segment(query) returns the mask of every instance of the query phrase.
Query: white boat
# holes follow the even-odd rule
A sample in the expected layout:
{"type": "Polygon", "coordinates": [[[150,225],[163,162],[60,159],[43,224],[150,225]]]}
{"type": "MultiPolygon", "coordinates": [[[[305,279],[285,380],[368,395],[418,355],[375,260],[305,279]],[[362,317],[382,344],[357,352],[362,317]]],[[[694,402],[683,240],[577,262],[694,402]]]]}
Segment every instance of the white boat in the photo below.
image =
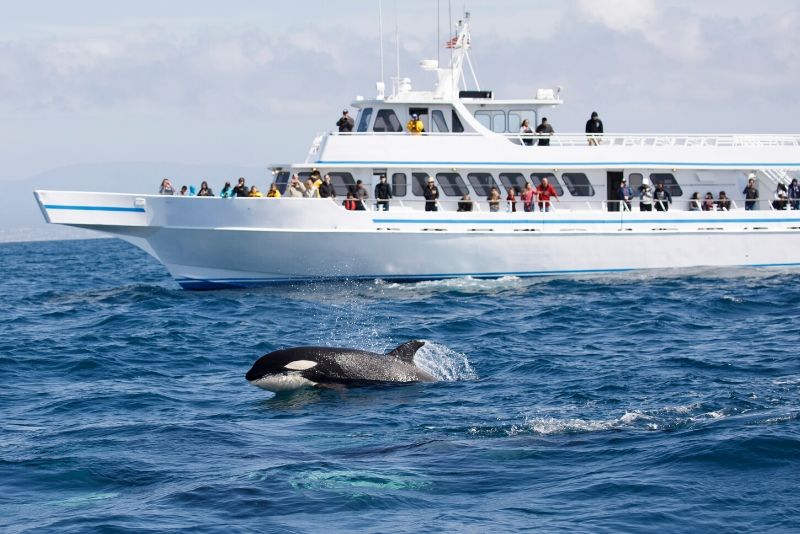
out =
{"type": "Polygon", "coordinates": [[[469,65],[470,23],[467,15],[448,44],[453,55],[446,69],[427,59],[420,65],[437,76],[433,91],[414,91],[408,79],[394,79],[392,94],[386,96],[381,82],[375,99],[358,98],[351,104],[358,112],[353,133],[327,132],[315,138],[304,163],[273,166],[271,179],[284,191],[291,173],[305,179],[315,171],[332,176],[337,198],[215,198],[62,191],[35,191],[35,196],[47,222],[86,228],[122,238],[157,258],[184,289],[201,289],[324,279],[381,279],[402,281],[459,277],[539,276],[670,268],[800,266],[800,201],[772,200],[778,184],[787,184],[800,173],[800,135],[759,135],[565,134],[529,136],[518,133],[523,118],[537,125],[545,110],[562,103],[559,90],[539,89],[531,100],[500,100],[489,91],[466,90],[462,66],[469,65]],[[545,176],[559,193],[548,211],[524,211],[518,198],[515,212],[505,200],[507,187],[538,186],[545,176]],[[341,202],[349,186],[362,179],[370,194],[378,176],[386,175],[393,191],[388,211],[379,210],[374,198],[360,203],[364,210],[348,211],[341,202]],[[665,211],[640,211],[639,186],[660,184],[672,195],[665,211]],[[432,177],[440,193],[434,211],[427,211],[422,189],[432,177]],[[425,133],[417,136],[406,131],[405,122],[414,113],[424,123],[425,133]],[[493,184],[503,191],[499,211],[492,211],[486,195],[493,184]],[[620,183],[624,178],[635,193],[630,204],[619,200],[620,183]],[[698,210],[707,191],[716,199],[724,189],[730,204],[714,202],[698,210]],[[746,202],[743,190],[752,178],[761,196],[746,202]],[[469,194],[472,211],[458,211],[463,194],[469,194]],[[701,201],[690,200],[698,192],[701,201]]]}

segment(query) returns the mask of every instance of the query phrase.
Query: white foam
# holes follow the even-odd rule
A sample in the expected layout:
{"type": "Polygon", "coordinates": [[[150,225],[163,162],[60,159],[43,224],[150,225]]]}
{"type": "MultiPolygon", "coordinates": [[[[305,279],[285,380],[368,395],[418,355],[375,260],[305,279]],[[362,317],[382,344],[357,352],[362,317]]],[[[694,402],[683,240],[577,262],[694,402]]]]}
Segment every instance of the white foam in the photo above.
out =
{"type": "Polygon", "coordinates": [[[418,350],[414,358],[415,364],[420,368],[426,371],[439,380],[447,381],[468,380],[473,380],[479,377],[471,365],[466,355],[434,342],[425,341],[425,345],[418,350]]]}

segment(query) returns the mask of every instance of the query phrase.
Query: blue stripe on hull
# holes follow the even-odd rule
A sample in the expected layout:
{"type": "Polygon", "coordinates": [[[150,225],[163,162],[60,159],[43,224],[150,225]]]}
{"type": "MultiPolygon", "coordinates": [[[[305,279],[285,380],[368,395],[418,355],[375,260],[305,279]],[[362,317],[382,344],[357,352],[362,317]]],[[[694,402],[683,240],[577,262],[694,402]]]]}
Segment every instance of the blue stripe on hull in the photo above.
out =
{"type": "Polygon", "coordinates": [[[103,206],[92,206],[70,205],[44,205],[43,208],[50,210],[65,210],[88,211],[97,211],[120,212],[137,212],[144,213],[146,209],[139,207],[125,207],[103,206]]]}

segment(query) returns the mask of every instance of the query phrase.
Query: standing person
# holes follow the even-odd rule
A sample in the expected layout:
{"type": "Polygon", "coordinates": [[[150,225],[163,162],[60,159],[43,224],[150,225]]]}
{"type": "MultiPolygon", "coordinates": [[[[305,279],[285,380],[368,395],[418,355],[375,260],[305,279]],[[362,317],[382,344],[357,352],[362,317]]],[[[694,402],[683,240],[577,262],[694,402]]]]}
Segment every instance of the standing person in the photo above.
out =
{"type": "Polygon", "coordinates": [[[200,188],[197,194],[197,196],[207,196],[209,197],[214,196],[213,192],[208,186],[207,181],[203,180],[201,184],[200,188]]]}
{"type": "Polygon", "coordinates": [[[169,179],[165,178],[162,181],[159,192],[160,195],[174,195],[175,191],[169,179]]]}
{"type": "Polygon", "coordinates": [[[534,211],[534,199],[535,193],[530,182],[526,182],[525,190],[521,193],[521,199],[523,203],[523,208],[525,212],[530,212],[534,211]]]}
{"type": "Polygon", "coordinates": [[[231,198],[234,196],[233,189],[231,186],[230,182],[226,181],[222,190],[221,189],[220,197],[223,198],[231,198]]]}
{"type": "Polygon", "coordinates": [[[185,185],[183,185],[180,190],[178,194],[180,196],[190,196],[188,192],[188,187],[185,185]]]}
{"type": "Polygon", "coordinates": [[[363,186],[363,181],[359,179],[356,182],[354,193],[356,199],[360,201],[357,210],[366,210],[366,203],[369,198],[368,192],[364,185],[363,186]]]}
{"type": "Polygon", "coordinates": [[[357,201],[354,194],[352,190],[348,192],[346,198],[342,203],[346,210],[353,211],[357,210],[357,201]]]}
{"type": "Polygon", "coordinates": [[[304,197],[306,189],[305,185],[299,180],[299,176],[295,173],[291,178],[291,179],[285,191],[284,196],[291,198],[300,198],[304,197]]]}
{"type": "Polygon", "coordinates": [[[533,136],[533,131],[530,126],[529,119],[524,119],[521,124],[519,133],[522,139],[523,144],[527,146],[532,146],[535,144],[533,136]]]}
{"type": "Polygon", "coordinates": [[[788,193],[786,185],[782,183],[778,183],[775,195],[775,199],[773,202],[773,208],[777,210],[784,210],[788,209],[788,193]]]}
{"type": "Polygon", "coordinates": [[[309,198],[319,198],[319,193],[314,181],[310,176],[306,181],[305,185],[306,189],[304,193],[304,197],[309,198]]]}
{"type": "Polygon", "coordinates": [[[550,212],[550,201],[551,197],[558,201],[557,193],[547,178],[542,178],[541,182],[537,188],[537,192],[539,208],[541,212],[550,212]]]}
{"type": "Polygon", "coordinates": [[[701,201],[699,196],[699,192],[695,191],[692,195],[689,202],[689,211],[701,211],[701,201]]]}
{"type": "Polygon", "coordinates": [[[633,191],[627,183],[626,179],[623,177],[617,196],[620,203],[620,210],[622,211],[624,206],[624,211],[631,211],[631,200],[633,196],[633,191]]]}
{"type": "Polygon", "coordinates": [[[591,146],[597,146],[599,143],[599,139],[601,136],[596,134],[604,134],[604,129],[603,122],[599,118],[597,111],[591,113],[590,119],[586,122],[585,132],[593,135],[588,135],[588,144],[591,146]]]}
{"type": "Polygon", "coordinates": [[[348,110],[343,110],[341,118],[337,121],[336,125],[340,133],[352,133],[354,126],[354,122],[353,118],[349,116],[348,110]]]}
{"type": "Polygon", "coordinates": [[[489,206],[490,212],[499,212],[500,201],[501,197],[499,191],[496,186],[492,186],[487,199],[489,206]]]}
{"type": "Polygon", "coordinates": [[[322,183],[319,187],[319,194],[321,198],[335,198],[336,196],[334,187],[328,174],[326,174],[323,179],[322,183]]]}
{"type": "Polygon", "coordinates": [[[516,192],[515,187],[511,186],[513,187],[509,187],[507,197],[507,212],[516,212],[516,192]]]}
{"type": "Polygon", "coordinates": [[[277,187],[276,183],[273,182],[270,186],[270,187],[266,195],[267,198],[280,198],[281,194],[277,187]]]}
{"type": "Polygon", "coordinates": [[[672,198],[670,193],[664,188],[663,182],[659,182],[656,186],[656,189],[653,195],[655,203],[656,211],[668,211],[669,206],[672,202],[672,198]]]}
{"type": "Polygon", "coordinates": [[[249,192],[248,197],[255,198],[262,198],[263,194],[259,191],[257,187],[253,185],[249,192]]]}
{"type": "Polygon", "coordinates": [[[461,198],[457,206],[457,212],[471,212],[473,208],[473,204],[469,194],[467,193],[461,196],[461,198]]]}
{"type": "Polygon", "coordinates": [[[235,197],[247,197],[249,194],[249,188],[246,186],[244,177],[240,177],[237,182],[237,186],[234,187],[233,191],[235,197]]]}
{"type": "Polygon", "coordinates": [[[391,186],[388,184],[386,175],[381,175],[379,183],[375,187],[375,197],[377,201],[377,206],[378,210],[387,211],[389,210],[389,201],[392,197],[391,190],[391,186]]]}
{"type": "Polygon", "coordinates": [[[748,180],[747,185],[743,191],[743,194],[746,200],[745,203],[745,210],[751,211],[756,209],[757,201],[759,197],[759,193],[757,188],[755,185],[755,179],[752,174],[748,180]]]}
{"type": "Polygon", "coordinates": [[[711,192],[707,192],[704,200],[701,207],[703,211],[716,211],[716,205],[714,201],[713,195],[711,192]]]}
{"type": "Polygon", "coordinates": [[[439,197],[439,193],[437,188],[433,177],[428,177],[426,188],[424,189],[425,207],[425,211],[438,211],[437,201],[439,197]]]}
{"type": "Polygon", "coordinates": [[[413,135],[419,135],[425,132],[424,125],[419,119],[417,114],[412,114],[411,118],[408,122],[406,127],[409,133],[413,135]]]}
{"type": "Polygon", "coordinates": [[[716,202],[717,209],[721,211],[729,211],[731,206],[731,201],[727,196],[725,191],[720,191],[719,194],[718,199],[716,202]]]}
{"type": "Polygon", "coordinates": [[[651,212],[653,203],[653,195],[649,184],[645,183],[639,187],[640,205],[640,211],[645,212],[643,211],[651,212]]]}
{"type": "Polygon", "coordinates": [[[788,188],[788,196],[791,201],[790,205],[792,210],[800,210],[800,186],[798,182],[797,178],[793,178],[788,188]]]}
{"type": "Polygon", "coordinates": [[[536,134],[540,136],[538,139],[538,146],[550,146],[550,139],[542,136],[551,136],[554,134],[554,130],[546,117],[544,117],[536,129],[536,134]]]}

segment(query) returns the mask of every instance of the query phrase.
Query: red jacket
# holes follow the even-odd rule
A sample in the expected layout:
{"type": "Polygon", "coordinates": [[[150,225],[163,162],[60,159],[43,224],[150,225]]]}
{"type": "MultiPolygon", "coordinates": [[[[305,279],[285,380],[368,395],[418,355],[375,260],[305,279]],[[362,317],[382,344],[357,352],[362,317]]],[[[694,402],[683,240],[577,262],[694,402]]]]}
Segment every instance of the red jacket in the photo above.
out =
{"type": "Polygon", "coordinates": [[[544,184],[540,184],[537,188],[537,190],[539,201],[549,201],[551,197],[557,197],[557,193],[552,184],[548,184],[545,189],[544,184]]]}

